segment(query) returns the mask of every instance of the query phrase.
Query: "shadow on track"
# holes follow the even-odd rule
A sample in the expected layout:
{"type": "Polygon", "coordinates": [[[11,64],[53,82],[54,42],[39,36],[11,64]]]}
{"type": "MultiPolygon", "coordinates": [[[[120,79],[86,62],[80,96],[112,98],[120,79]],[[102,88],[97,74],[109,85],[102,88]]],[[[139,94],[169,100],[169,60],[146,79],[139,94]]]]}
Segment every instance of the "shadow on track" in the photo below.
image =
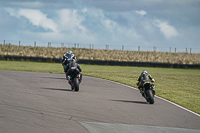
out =
{"type": "Polygon", "coordinates": [[[62,79],[66,80],[66,78],[64,76],[63,78],[57,77],[42,77],[40,78],[44,78],[57,79],[62,79]]]}
{"type": "Polygon", "coordinates": [[[70,89],[65,89],[53,88],[40,88],[42,89],[51,90],[64,91],[73,91],[70,89]]]}
{"type": "Polygon", "coordinates": [[[144,104],[149,104],[146,102],[138,101],[134,101],[122,100],[110,100],[112,101],[123,102],[127,103],[131,103],[144,104]]]}

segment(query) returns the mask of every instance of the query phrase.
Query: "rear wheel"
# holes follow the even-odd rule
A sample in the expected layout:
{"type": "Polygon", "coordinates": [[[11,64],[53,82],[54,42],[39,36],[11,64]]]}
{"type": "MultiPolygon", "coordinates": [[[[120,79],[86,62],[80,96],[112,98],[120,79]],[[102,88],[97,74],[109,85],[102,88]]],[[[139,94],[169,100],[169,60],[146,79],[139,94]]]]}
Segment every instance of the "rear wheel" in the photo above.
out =
{"type": "Polygon", "coordinates": [[[151,104],[154,104],[154,98],[151,90],[148,90],[146,91],[148,99],[147,101],[151,104]]]}
{"type": "Polygon", "coordinates": [[[74,78],[74,83],[73,81],[74,87],[74,91],[79,91],[79,82],[78,78],[74,78]]]}

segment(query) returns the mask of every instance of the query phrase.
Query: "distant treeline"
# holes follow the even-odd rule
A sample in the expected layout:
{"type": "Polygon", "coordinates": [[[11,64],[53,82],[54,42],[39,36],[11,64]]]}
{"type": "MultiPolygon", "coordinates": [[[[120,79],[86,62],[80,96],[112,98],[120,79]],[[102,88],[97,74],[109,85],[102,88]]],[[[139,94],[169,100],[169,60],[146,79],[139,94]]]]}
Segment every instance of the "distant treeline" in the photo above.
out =
{"type": "MultiPolygon", "coordinates": [[[[97,65],[104,65],[121,66],[130,66],[147,67],[155,67],[172,68],[189,68],[200,69],[200,65],[198,64],[177,64],[165,63],[161,63],[143,62],[138,62],[120,61],[114,61],[96,60],[90,60],[80,59],[76,61],[80,64],[97,65]]],[[[56,58],[52,58],[36,57],[18,56],[0,55],[0,60],[6,60],[21,61],[25,61],[42,62],[57,63],[61,63],[61,59],[56,58]]]]}

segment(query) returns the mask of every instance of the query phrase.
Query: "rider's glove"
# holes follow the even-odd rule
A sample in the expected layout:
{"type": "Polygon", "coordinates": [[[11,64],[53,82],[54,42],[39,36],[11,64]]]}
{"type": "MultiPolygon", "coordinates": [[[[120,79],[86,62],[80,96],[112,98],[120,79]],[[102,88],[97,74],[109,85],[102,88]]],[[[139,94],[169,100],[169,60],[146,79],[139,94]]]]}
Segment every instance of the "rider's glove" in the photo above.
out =
{"type": "Polygon", "coordinates": [[[139,85],[139,81],[136,81],[136,85],[138,86],[139,85]]]}

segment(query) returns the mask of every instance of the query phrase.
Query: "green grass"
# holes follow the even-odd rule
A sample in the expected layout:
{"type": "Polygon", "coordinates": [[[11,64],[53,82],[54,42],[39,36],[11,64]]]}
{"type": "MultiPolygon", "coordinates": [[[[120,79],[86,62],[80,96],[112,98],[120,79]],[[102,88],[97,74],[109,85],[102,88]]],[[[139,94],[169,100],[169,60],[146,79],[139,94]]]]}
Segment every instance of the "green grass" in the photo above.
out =
{"type": "MultiPolygon", "coordinates": [[[[137,87],[135,83],[142,70],[146,69],[156,81],[155,83],[156,95],[157,95],[171,101],[176,103],[193,111],[200,114],[200,83],[199,85],[200,77],[200,69],[183,69],[161,68],[139,67],[135,67],[109,66],[87,65],[79,64],[83,70],[82,74],[86,76],[91,76],[106,79],[125,84],[130,86],[137,87]]],[[[30,62],[4,61],[0,61],[0,70],[17,71],[39,72],[42,73],[57,73],[64,74],[63,69],[61,64],[53,63],[46,63],[30,62]]]]}

